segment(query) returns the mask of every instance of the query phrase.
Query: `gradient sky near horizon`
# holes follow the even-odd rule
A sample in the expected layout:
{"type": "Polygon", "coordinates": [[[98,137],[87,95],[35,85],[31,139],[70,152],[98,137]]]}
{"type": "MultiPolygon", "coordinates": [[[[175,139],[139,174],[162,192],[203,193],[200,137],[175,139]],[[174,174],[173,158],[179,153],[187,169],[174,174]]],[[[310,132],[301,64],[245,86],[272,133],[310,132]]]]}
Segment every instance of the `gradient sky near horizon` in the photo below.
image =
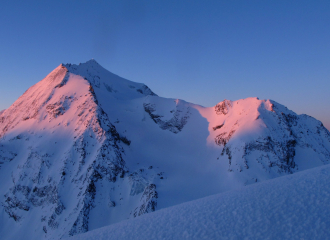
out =
{"type": "Polygon", "coordinates": [[[319,119],[330,130],[330,0],[303,1],[280,0],[258,1],[184,1],[160,0],[100,1],[75,0],[63,1],[6,1],[1,1],[0,16],[0,110],[7,108],[31,86],[41,80],[61,63],[81,63],[93,58],[106,69],[129,80],[145,83],[157,94],[162,97],[177,98],[209,107],[225,99],[236,100],[249,97],[258,97],[262,99],[273,99],[299,114],[304,113],[319,119]]]}

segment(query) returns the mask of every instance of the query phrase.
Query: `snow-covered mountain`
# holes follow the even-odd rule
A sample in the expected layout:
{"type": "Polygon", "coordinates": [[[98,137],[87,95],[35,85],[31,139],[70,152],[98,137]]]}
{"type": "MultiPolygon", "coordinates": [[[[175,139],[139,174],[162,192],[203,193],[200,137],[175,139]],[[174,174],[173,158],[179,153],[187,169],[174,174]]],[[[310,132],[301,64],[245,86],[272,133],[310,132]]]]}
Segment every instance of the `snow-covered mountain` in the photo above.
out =
{"type": "Polygon", "coordinates": [[[143,84],[131,82],[111,73],[103,68],[94,59],[80,65],[61,64],[44,79],[30,88],[11,106],[0,114],[0,203],[0,232],[4,239],[16,239],[24,233],[25,239],[56,239],[74,235],[132,218],[160,209],[225,191],[239,188],[245,185],[273,178],[329,163],[330,157],[330,133],[320,122],[306,115],[298,115],[272,100],[262,100],[251,98],[235,101],[224,100],[214,107],[207,108],[180,100],[159,97],[143,84]]]}
{"type": "Polygon", "coordinates": [[[133,219],[128,220],[71,237],[67,240],[106,240],[110,239],[131,240],[140,240],[151,239],[155,240],[174,239],[253,239],[257,240],[272,239],[317,239],[324,240],[330,238],[330,222],[329,218],[330,212],[330,184],[330,164],[303,171],[296,174],[277,178],[243,188],[214,195],[181,204],[133,219]]]}

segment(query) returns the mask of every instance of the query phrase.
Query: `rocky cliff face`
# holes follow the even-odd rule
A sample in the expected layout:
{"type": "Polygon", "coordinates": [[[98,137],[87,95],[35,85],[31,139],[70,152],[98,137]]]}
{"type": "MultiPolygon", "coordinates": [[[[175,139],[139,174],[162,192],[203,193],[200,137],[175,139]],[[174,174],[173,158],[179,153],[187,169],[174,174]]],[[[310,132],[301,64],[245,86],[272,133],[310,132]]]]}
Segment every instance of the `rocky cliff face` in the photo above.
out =
{"type": "MultiPolygon", "coordinates": [[[[9,108],[1,119],[1,131],[0,158],[2,164],[17,166],[7,177],[11,179],[6,186],[2,188],[2,205],[6,215],[19,224],[28,221],[31,215],[40,220],[40,226],[36,229],[42,229],[45,235],[56,239],[63,236],[72,235],[88,231],[89,217],[90,210],[95,206],[96,182],[101,181],[109,185],[116,182],[118,178],[123,178],[128,170],[122,156],[124,152],[122,145],[129,145],[130,141],[125,136],[118,133],[115,126],[110,122],[108,116],[99,105],[94,91],[95,81],[88,81],[86,77],[76,75],[69,71],[64,65],[60,65],[41,82],[32,87],[9,108]],[[66,193],[67,189],[71,193],[66,193]]],[[[148,198],[140,204],[148,204],[148,198]]]]}
{"type": "Polygon", "coordinates": [[[252,98],[235,101],[224,100],[212,108],[206,108],[183,101],[158,97],[145,85],[126,80],[105,70],[95,60],[80,65],[62,64],[41,81],[27,90],[11,107],[0,113],[0,209],[0,231],[5,239],[15,239],[22,234],[32,239],[58,239],[80,233],[187,201],[305,169],[328,163],[330,159],[330,133],[320,122],[306,115],[298,115],[274,101],[252,98]]]}
{"type": "Polygon", "coordinates": [[[216,133],[215,143],[223,148],[221,154],[228,157],[228,171],[242,171],[249,168],[250,161],[255,161],[262,166],[262,168],[269,172],[274,171],[280,173],[292,173],[299,170],[301,159],[295,157],[297,151],[306,151],[318,153],[318,160],[310,160],[315,162],[319,160],[319,164],[328,163],[330,158],[329,145],[329,131],[324,127],[322,123],[306,115],[298,115],[279,104],[271,100],[263,101],[256,99],[247,99],[245,100],[250,106],[256,105],[255,113],[250,116],[246,113],[246,106],[240,107],[241,104],[247,105],[241,101],[230,102],[226,100],[216,105],[215,110],[216,114],[223,115],[231,115],[223,118],[223,123],[213,128],[216,133]]]}

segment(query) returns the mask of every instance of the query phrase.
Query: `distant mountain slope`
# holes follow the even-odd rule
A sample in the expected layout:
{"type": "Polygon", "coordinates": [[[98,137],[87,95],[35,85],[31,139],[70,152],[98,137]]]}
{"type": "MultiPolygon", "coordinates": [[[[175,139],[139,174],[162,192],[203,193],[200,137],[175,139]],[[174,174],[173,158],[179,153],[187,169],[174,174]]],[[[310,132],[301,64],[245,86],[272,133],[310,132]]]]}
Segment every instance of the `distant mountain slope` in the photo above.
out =
{"type": "Polygon", "coordinates": [[[244,188],[215,195],[185,203],[133,219],[125,221],[69,238],[69,239],[90,240],[120,239],[124,240],[165,239],[323,239],[330,239],[330,200],[330,165],[303,171],[289,176],[285,176],[253,185],[244,188]]]}
{"type": "Polygon", "coordinates": [[[206,108],[180,100],[159,97],[144,84],[131,82],[107,71],[94,60],[79,65],[61,64],[44,79],[30,88],[11,106],[0,115],[0,225],[0,231],[5,239],[14,239],[24,233],[27,239],[57,239],[81,233],[178,204],[295,172],[328,163],[330,159],[330,133],[319,121],[305,115],[298,115],[272,100],[262,100],[251,98],[234,101],[224,100],[214,107],[206,108]]]}

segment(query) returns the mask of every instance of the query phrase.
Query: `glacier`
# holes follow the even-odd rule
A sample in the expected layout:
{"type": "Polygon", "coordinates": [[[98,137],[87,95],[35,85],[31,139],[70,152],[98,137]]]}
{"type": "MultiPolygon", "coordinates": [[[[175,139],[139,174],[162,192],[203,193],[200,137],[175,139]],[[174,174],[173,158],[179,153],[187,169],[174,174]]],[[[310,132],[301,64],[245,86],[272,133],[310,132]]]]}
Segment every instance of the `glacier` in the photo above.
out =
{"type": "Polygon", "coordinates": [[[328,164],[330,159],[330,134],[320,121],[306,115],[298,115],[275,101],[250,98],[235,101],[223,100],[213,107],[205,107],[182,100],[159,97],[145,85],[124,79],[106,70],[94,60],[79,64],[61,64],[42,80],[30,88],[7,109],[0,113],[0,179],[2,183],[0,189],[0,232],[4,239],[18,239],[23,233],[26,239],[59,239],[79,234],[200,198],[241,188],[245,186],[328,164]]]}

